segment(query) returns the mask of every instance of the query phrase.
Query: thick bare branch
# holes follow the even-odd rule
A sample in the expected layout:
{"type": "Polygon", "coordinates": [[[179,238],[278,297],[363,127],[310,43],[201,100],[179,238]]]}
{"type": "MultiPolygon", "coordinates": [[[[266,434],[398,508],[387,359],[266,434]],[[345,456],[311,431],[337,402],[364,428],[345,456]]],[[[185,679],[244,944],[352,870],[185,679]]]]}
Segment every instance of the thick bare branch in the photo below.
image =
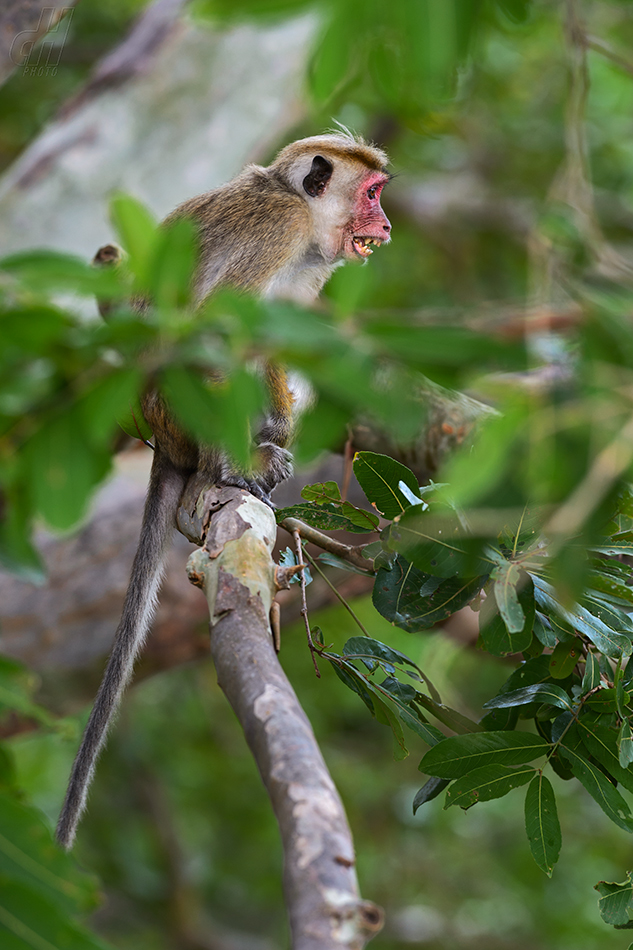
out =
{"type": "Polygon", "coordinates": [[[202,587],[208,600],[211,623],[211,649],[220,683],[241,724],[269,795],[279,824],[285,855],[284,886],[291,925],[293,950],[360,950],[382,925],[382,912],[375,905],[362,901],[358,892],[353,845],[343,806],[323,760],[310,725],[277,659],[268,617],[275,592],[275,566],[271,556],[277,529],[272,511],[247,493],[230,487],[205,491],[202,504],[190,495],[183,501],[189,518],[194,514],[206,534],[204,546],[191,556],[188,568],[191,581],[202,587]]]}

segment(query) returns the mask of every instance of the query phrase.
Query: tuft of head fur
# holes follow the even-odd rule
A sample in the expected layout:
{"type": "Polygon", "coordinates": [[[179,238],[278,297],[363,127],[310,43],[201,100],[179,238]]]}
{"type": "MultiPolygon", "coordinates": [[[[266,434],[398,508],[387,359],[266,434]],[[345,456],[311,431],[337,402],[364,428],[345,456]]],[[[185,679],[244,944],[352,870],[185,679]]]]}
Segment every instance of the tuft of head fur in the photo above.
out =
{"type": "Polygon", "coordinates": [[[286,175],[297,160],[307,155],[321,153],[327,158],[340,158],[357,162],[364,165],[369,169],[385,173],[389,160],[387,154],[377,146],[367,143],[362,136],[357,136],[347,131],[334,131],[298,140],[283,148],[269,167],[270,171],[286,175]]]}

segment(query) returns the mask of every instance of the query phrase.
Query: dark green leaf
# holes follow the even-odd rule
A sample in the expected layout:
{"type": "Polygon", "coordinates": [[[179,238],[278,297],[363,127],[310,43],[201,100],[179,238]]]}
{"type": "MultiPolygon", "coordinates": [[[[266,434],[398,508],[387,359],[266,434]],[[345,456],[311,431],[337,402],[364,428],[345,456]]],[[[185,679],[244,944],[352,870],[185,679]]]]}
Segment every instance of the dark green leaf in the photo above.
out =
{"type": "Polygon", "coordinates": [[[0,945],[10,950],[56,950],[106,950],[106,945],[100,940],[69,919],[67,915],[48,899],[30,887],[16,880],[10,881],[4,880],[2,884],[2,901],[0,907],[0,945]]]}
{"type": "Polygon", "coordinates": [[[566,692],[558,686],[548,683],[538,683],[520,689],[502,693],[485,703],[483,708],[491,709],[515,706],[535,702],[546,703],[564,709],[571,709],[572,703],[570,698],[566,692]]]}
{"type": "Polygon", "coordinates": [[[388,519],[392,519],[401,513],[411,505],[397,485],[402,480],[415,495],[419,497],[419,483],[414,474],[404,465],[385,455],[369,452],[360,452],[355,455],[353,465],[355,475],[369,501],[388,519]]]}
{"type": "Polygon", "coordinates": [[[593,887],[600,895],[598,903],[600,914],[605,923],[617,927],[629,927],[631,920],[628,911],[633,908],[633,884],[630,871],[625,881],[621,883],[609,882],[600,882],[593,887]]]}
{"type": "Polygon", "coordinates": [[[628,656],[631,652],[631,642],[629,638],[614,631],[584,608],[577,604],[570,611],[557,600],[555,589],[541,578],[535,575],[531,575],[534,582],[536,602],[548,613],[552,613],[560,618],[572,628],[588,637],[601,652],[608,656],[617,657],[624,655],[628,656]]]}
{"type": "Polygon", "coordinates": [[[617,708],[617,698],[615,688],[602,688],[586,698],[585,705],[594,710],[602,714],[607,713],[616,712],[617,708]]]}
{"type": "Polygon", "coordinates": [[[428,629],[440,622],[471,601],[484,583],[484,577],[467,580],[456,578],[434,578],[418,569],[398,555],[391,570],[381,568],[377,573],[372,596],[373,603],[380,614],[395,625],[412,633],[428,629]]]}
{"type": "MultiPolygon", "coordinates": [[[[345,513],[343,507],[332,504],[321,504],[317,505],[306,503],[276,510],[276,517],[279,524],[285,517],[292,517],[303,521],[310,526],[325,530],[342,530],[354,533],[366,533],[376,530],[378,523],[377,517],[369,512],[362,512],[362,517],[356,513],[353,520],[345,513]]],[[[356,509],[357,513],[361,509],[356,509]]]]}
{"type": "Polygon", "coordinates": [[[523,620],[523,625],[520,631],[510,632],[500,612],[497,608],[496,587],[488,595],[482,605],[479,614],[479,622],[481,638],[486,650],[494,656],[504,656],[524,651],[528,648],[532,639],[532,631],[535,612],[533,588],[530,580],[519,593],[519,598],[523,620]]]}
{"type": "Polygon", "coordinates": [[[343,651],[343,655],[349,658],[372,658],[396,665],[400,664],[407,665],[417,670],[417,666],[413,661],[403,653],[380,642],[372,638],[359,636],[350,638],[345,644],[343,651]]]}
{"type": "Polygon", "coordinates": [[[415,815],[418,809],[421,805],[433,800],[448,786],[450,780],[442,779],[435,777],[431,777],[418,791],[415,796],[413,802],[413,814],[415,815]]]}
{"type": "Polygon", "coordinates": [[[626,831],[633,833],[633,819],[628,805],[614,786],[599,768],[582,754],[582,746],[572,727],[564,737],[559,748],[561,754],[570,765],[573,773],[610,819],[619,827],[626,831]]]}
{"type": "Polygon", "coordinates": [[[483,727],[479,724],[461,714],[455,710],[424,694],[419,693],[416,698],[416,703],[432,714],[437,720],[443,723],[456,732],[460,734],[464,734],[479,733],[483,732],[483,727]]]}
{"type": "Polygon", "coordinates": [[[553,649],[556,645],[557,639],[555,632],[551,628],[549,621],[540,611],[535,611],[535,616],[533,630],[535,636],[544,647],[553,649]]]}
{"type": "MultiPolygon", "coordinates": [[[[37,892],[61,912],[70,913],[95,907],[97,900],[97,892],[93,880],[79,872],[73,859],[57,847],[40,814],[33,808],[18,802],[8,795],[0,792],[0,874],[3,879],[3,899],[0,904],[4,905],[4,887],[7,881],[19,882],[33,895],[37,892]]],[[[0,925],[4,922],[0,917],[0,925]]]]}
{"type": "Polygon", "coordinates": [[[551,747],[544,739],[531,733],[495,731],[447,738],[426,753],[419,765],[421,771],[444,778],[456,778],[465,775],[475,769],[490,765],[515,765],[524,763],[547,753],[551,747]]]}
{"type": "Polygon", "coordinates": [[[527,766],[517,769],[512,769],[503,765],[495,764],[475,769],[452,783],[447,792],[445,808],[456,805],[466,809],[480,801],[486,801],[502,797],[515,788],[525,784],[535,775],[535,770],[531,767],[527,766]]]}
{"type": "Polygon", "coordinates": [[[578,721],[577,727],[583,743],[593,758],[602,764],[614,779],[630,791],[633,791],[633,770],[620,765],[617,742],[618,736],[617,732],[606,726],[582,716],[578,721]]]}
{"type": "Polygon", "coordinates": [[[558,818],[555,798],[552,786],[548,779],[539,772],[535,775],[528,788],[525,803],[525,814],[526,830],[532,854],[537,865],[551,877],[554,865],[558,859],[562,842],[560,824],[558,818]]]}
{"type": "Polygon", "coordinates": [[[458,575],[462,578],[471,578],[489,574],[495,565],[495,561],[484,553],[485,544],[479,539],[474,538],[464,531],[453,512],[444,517],[421,513],[418,506],[410,508],[395,520],[388,533],[389,546],[400,553],[420,570],[435,576],[447,578],[458,575]]]}
{"type": "Polygon", "coordinates": [[[633,763],[633,738],[629,721],[626,718],[622,723],[619,731],[617,745],[618,745],[619,763],[623,769],[628,769],[633,763]]]}
{"type": "Polygon", "coordinates": [[[557,645],[550,657],[549,668],[550,675],[555,679],[563,679],[570,675],[582,657],[583,640],[575,639],[557,645]]]}
{"type": "MultiPolygon", "coordinates": [[[[494,591],[496,604],[509,634],[521,633],[525,627],[525,616],[517,594],[517,586],[521,578],[521,573],[518,565],[505,559],[497,562],[490,577],[494,582],[494,591]]],[[[529,633],[531,638],[531,629],[529,633]]]]}
{"type": "Polygon", "coordinates": [[[600,671],[598,659],[591,651],[587,652],[585,667],[582,684],[582,694],[585,695],[599,685],[600,681],[600,671]]]}

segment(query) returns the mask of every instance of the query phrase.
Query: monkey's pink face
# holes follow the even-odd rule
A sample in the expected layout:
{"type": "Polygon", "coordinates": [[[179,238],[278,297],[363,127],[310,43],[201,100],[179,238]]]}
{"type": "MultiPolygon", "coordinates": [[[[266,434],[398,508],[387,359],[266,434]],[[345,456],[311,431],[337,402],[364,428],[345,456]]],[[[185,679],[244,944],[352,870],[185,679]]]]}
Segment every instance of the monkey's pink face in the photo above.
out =
{"type": "Polygon", "coordinates": [[[389,180],[388,175],[378,172],[364,178],[355,196],[352,217],[344,231],[342,253],[347,258],[367,258],[373,253],[372,245],[379,246],[390,241],[391,225],[380,204],[381,191],[389,180]]]}

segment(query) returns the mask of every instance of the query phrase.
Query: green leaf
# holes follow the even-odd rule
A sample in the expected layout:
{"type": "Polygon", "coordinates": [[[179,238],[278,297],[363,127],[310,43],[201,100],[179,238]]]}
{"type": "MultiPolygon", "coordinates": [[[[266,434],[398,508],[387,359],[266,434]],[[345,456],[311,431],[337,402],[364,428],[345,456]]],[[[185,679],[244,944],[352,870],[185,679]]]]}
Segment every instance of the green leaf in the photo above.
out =
{"type": "Polygon", "coordinates": [[[615,688],[601,688],[594,693],[586,698],[585,705],[601,714],[616,712],[617,708],[617,697],[615,688]]]}
{"type": "Polygon", "coordinates": [[[383,538],[390,548],[402,554],[419,569],[433,576],[449,578],[458,575],[462,578],[471,578],[475,576],[489,575],[495,565],[495,559],[488,554],[488,546],[484,540],[472,536],[463,526],[453,510],[445,509],[446,514],[433,514],[420,512],[420,506],[412,506],[394,520],[393,524],[383,533],[383,538]]]}
{"type": "Polygon", "coordinates": [[[404,465],[385,455],[369,452],[360,452],[355,455],[353,465],[354,473],[367,498],[385,518],[392,519],[410,507],[409,502],[397,485],[402,480],[415,495],[419,497],[419,483],[414,474],[404,465]]]}
{"type": "Polygon", "coordinates": [[[343,655],[349,658],[357,658],[362,659],[371,658],[395,665],[401,664],[409,666],[417,670],[417,665],[403,653],[380,642],[371,638],[358,636],[350,638],[345,644],[343,650],[343,655]]]}
{"type": "Polygon", "coordinates": [[[589,650],[586,657],[585,668],[581,689],[584,696],[600,684],[600,669],[597,657],[589,650]]]}
{"type": "Polygon", "coordinates": [[[605,573],[604,570],[598,571],[591,570],[588,577],[589,585],[589,589],[597,591],[606,596],[624,604],[633,605],[633,588],[627,585],[624,578],[618,578],[605,573]]]}
{"type": "Polygon", "coordinates": [[[534,582],[536,601],[544,611],[553,613],[578,632],[588,637],[601,652],[608,656],[617,657],[624,655],[628,656],[631,652],[632,646],[629,638],[614,631],[584,608],[576,604],[572,610],[566,609],[557,599],[555,589],[541,578],[532,574],[532,578],[534,582]]]}
{"type": "Polygon", "coordinates": [[[455,778],[463,776],[475,769],[490,765],[515,765],[524,763],[547,753],[551,746],[541,737],[530,733],[494,731],[447,738],[426,753],[419,765],[420,771],[443,778],[455,778]]]}
{"type": "Polygon", "coordinates": [[[581,716],[576,724],[583,743],[593,758],[602,764],[616,781],[629,790],[633,792],[633,770],[621,766],[619,759],[617,743],[618,733],[609,727],[581,716]]]}
{"type": "Polygon", "coordinates": [[[538,701],[569,710],[572,708],[572,701],[566,692],[558,686],[548,683],[537,683],[520,689],[502,693],[485,703],[483,708],[490,709],[516,706],[538,701]]]}
{"type": "Polygon", "coordinates": [[[375,531],[379,522],[375,514],[357,509],[353,512],[353,519],[349,517],[348,510],[341,505],[300,503],[287,508],[277,509],[276,514],[277,522],[281,523],[285,517],[292,517],[303,521],[310,526],[325,530],[342,530],[354,533],[364,533],[375,531]]]}
{"type": "Polygon", "coordinates": [[[518,769],[512,769],[503,765],[495,764],[478,768],[460,778],[451,784],[446,795],[445,809],[456,804],[466,809],[480,801],[486,801],[502,797],[515,788],[525,784],[535,775],[535,770],[528,766],[518,769]]]}
{"type": "Polygon", "coordinates": [[[509,634],[519,633],[523,631],[525,626],[525,615],[517,594],[517,586],[521,578],[521,573],[517,564],[504,559],[497,563],[492,572],[491,578],[494,582],[494,588],[495,600],[509,634]]]}
{"type": "Polygon", "coordinates": [[[372,595],[372,602],[379,613],[396,626],[413,633],[428,629],[450,616],[471,601],[485,582],[485,578],[464,579],[458,578],[435,578],[419,570],[400,556],[396,556],[391,569],[380,568],[377,573],[372,595]]]}
{"type": "Polygon", "coordinates": [[[619,928],[621,927],[628,928],[631,922],[628,911],[633,908],[633,883],[631,877],[631,872],[627,872],[627,879],[623,883],[607,882],[601,881],[593,887],[600,895],[598,905],[600,914],[605,923],[619,928]]]}
{"type": "Polygon", "coordinates": [[[415,796],[412,804],[414,816],[421,805],[431,801],[437,797],[448,785],[450,780],[442,779],[435,777],[431,777],[418,791],[415,796]]]}
{"type": "Polygon", "coordinates": [[[618,745],[619,763],[623,769],[628,769],[633,763],[633,738],[629,721],[626,718],[622,723],[618,734],[617,747],[618,745]]]}
{"type": "MultiPolygon", "coordinates": [[[[83,422],[83,426],[91,442],[98,445],[107,443],[118,423],[119,418],[124,418],[131,415],[130,405],[138,405],[137,394],[141,387],[141,375],[137,369],[131,368],[116,371],[101,379],[81,400],[78,407],[83,422]]],[[[138,406],[138,412],[148,438],[151,433],[138,406]]],[[[134,433],[138,439],[138,433],[134,433]]]]}
{"type": "MultiPolygon", "coordinates": [[[[610,601],[607,597],[595,592],[590,588],[585,590],[582,600],[585,607],[595,616],[599,618],[610,627],[621,632],[626,632],[629,636],[633,636],[633,621],[625,611],[615,604],[610,601]]],[[[630,605],[626,604],[627,609],[630,609],[630,605]]]]}
{"type": "Polygon", "coordinates": [[[409,755],[404,739],[404,734],[399,719],[384,701],[378,697],[374,697],[374,704],[375,716],[378,721],[389,726],[391,728],[394,739],[394,757],[398,760],[402,760],[409,755]]]}
{"type": "Polygon", "coordinates": [[[558,859],[562,841],[560,824],[558,818],[554,792],[551,784],[547,778],[538,771],[528,787],[525,803],[525,816],[526,830],[532,854],[537,865],[551,877],[554,865],[558,859]]]}
{"type": "Polygon", "coordinates": [[[3,878],[3,894],[6,880],[18,882],[28,887],[31,893],[37,891],[62,912],[74,912],[94,907],[97,902],[97,893],[94,881],[89,877],[79,872],[73,859],[56,846],[49,831],[37,810],[16,801],[13,797],[0,792],[0,874],[3,878]]]}
{"type": "Polygon", "coordinates": [[[557,638],[555,633],[549,624],[549,620],[539,611],[535,611],[535,616],[533,630],[534,635],[544,647],[554,649],[557,643],[557,638]]]}
{"type": "Polygon", "coordinates": [[[301,497],[308,502],[313,502],[318,505],[333,503],[337,504],[341,502],[341,496],[340,489],[336,481],[330,480],[331,481],[322,482],[306,485],[301,489],[301,497]]]}
{"type": "Polygon", "coordinates": [[[460,734],[482,733],[484,729],[481,725],[466,717],[450,707],[422,693],[418,693],[415,702],[421,706],[429,712],[439,721],[446,725],[454,731],[460,734]]]}
{"type": "MultiPolygon", "coordinates": [[[[115,268],[95,268],[79,257],[51,250],[32,250],[18,253],[0,260],[0,269],[12,275],[25,284],[31,290],[49,293],[67,291],[84,296],[99,296],[116,299],[126,295],[127,289],[121,282],[115,268]]],[[[28,306],[24,314],[28,318],[29,311],[28,306]]],[[[19,334],[24,340],[25,332],[19,334]]]]}
{"type": "Polygon", "coordinates": [[[578,750],[583,748],[573,726],[561,741],[559,748],[561,755],[569,764],[575,776],[594,799],[608,817],[619,827],[628,832],[633,833],[633,819],[628,805],[617,790],[604,774],[598,766],[591,762],[578,750]]]}
{"type": "Polygon", "coordinates": [[[69,919],[68,915],[39,893],[20,882],[4,880],[2,884],[2,900],[0,904],[0,944],[8,950],[95,950],[106,950],[106,944],[69,919]]]}
{"type": "Polygon", "coordinates": [[[558,644],[551,655],[549,665],[549,672],[553,679],[563,679],[570,675],[582,657],[583,640],[576,639],[558,644]]]}
{"type": "Polygon", "coordinates": [[[110,461],[108,455],[95,449],[90,443],[80,421],[79,413],[72,411],[44,423],[26,446],[23,455],[26,468],[26,473],[34,505],[52,528],[64,530],[75,524],[84,514],[92,490],[108,471],[110,461]]]}
{"type": "Polygon", "coordinates": [[[110,205],[110,216],[120,241],[129,256],[128,266],[135,276],[139,289],[147,291],[151,285],[152,263],[158,238],[157,226],[155,220],[145,205],[131,196],[119,194],[112,199],[110,205]]]}
{"type": "Polygon", "coordinates": [[[192,220],[185,217],[181,217],[160,229],[156,237],[156,245],[148,262],[149,288],[153,302],[159,308],[173,308],[184,307],[190,301],[193,284],[193,274],[196,264],[198,248],[197,230],[192,220]]]}
{"type": "Polygon", "coordinates": [[[531,643],[535,612],[533,587],[528,578],[529,583],[519,592],[520,605],[522,609],[523,625],[519,631],[510,632],[497,606],[496,591],[496,585],[483,602],[479,614],[480,635],[484,646],[489,653],[494,656],[504,656],[525,651],[531,643]]]}
{"type": "Polygon", "coordinates": [[[251,418],[254,422],[260,412],[264,401],[261,383],[246,371],[237,371],[227,380],[212,386],[207,385],[198,374],[180,366],[170,366],[163,373],[163,388],[168,401],[182,425],[195,437],[207,445],[222,445],[237,463],[248,469],[252,463],[251,452],[254,446],[251,437],[251,418]]]}

